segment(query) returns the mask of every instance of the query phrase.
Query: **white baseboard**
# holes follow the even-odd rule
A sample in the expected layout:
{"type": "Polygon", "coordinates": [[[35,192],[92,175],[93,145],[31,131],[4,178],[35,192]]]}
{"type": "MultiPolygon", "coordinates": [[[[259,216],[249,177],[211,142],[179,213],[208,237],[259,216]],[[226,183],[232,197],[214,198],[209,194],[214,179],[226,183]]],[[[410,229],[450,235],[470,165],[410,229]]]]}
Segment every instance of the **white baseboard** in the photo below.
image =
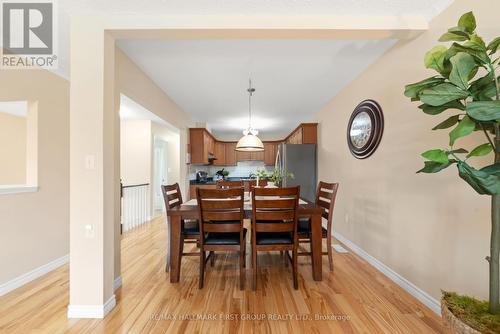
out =
{"type": "Polygon", "coordinates": [[[115,291],[122,286],[122,278],[123,277],[119,276],[114,280],[114,291],[115,291]]]}
{"type": "Polygon", "coordinates": [[[390,279],[437,314],[440,315],[441,311],[440,302],[396,272],[352,242],[337,232],[332,233],[335,238],[352,250],[352,251],[365,260],[390,279]]]}
{"type": "Polygon", "coordinates": [[[35,269],[28,272],[9,281],[5,283],[0,285],[0,296],[1,296],[28,283],[41,276],[69,262],[69,255],[65,255],[35,269]]]}
{"type": "Polygon", "coordinates": [[[116,299],[114,294],[102,305],[68,305],[68,309],[67,318],[88,318],[101,319],[105,317],[116,305],[116,299]]]}

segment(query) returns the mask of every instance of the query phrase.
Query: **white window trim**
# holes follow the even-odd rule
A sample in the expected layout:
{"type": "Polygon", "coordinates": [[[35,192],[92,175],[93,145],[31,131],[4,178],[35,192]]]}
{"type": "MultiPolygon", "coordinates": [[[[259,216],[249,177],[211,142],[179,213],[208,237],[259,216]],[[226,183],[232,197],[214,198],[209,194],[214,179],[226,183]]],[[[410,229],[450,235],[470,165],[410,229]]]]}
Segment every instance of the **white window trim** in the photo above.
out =
{"type": "Polygon", "coordinates": [[[9,194],[24,193],[28,193],[37,192],[39,187],[36,185],[32,185],[23,184],[19,185],[0,185],[0,195],[9,194]]]}

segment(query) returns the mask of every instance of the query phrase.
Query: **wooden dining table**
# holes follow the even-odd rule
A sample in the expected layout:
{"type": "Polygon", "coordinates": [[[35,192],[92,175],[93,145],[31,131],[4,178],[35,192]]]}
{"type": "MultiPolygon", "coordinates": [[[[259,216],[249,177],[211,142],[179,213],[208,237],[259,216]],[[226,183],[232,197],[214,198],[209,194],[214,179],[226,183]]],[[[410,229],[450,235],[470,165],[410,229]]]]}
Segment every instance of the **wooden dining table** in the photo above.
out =
{"type": "MultiPolygon", "coordinates": [[[[169,248],[170,246],[170,283],[178,283],[180,278],[181,264],[181,223],[182,219],[195,219],[199,220],[199,211],[196,199],[192,199],[177,207],[167,210],[167,218],[170,225],[169,248]]],[[[306,217],[310,218],[311,224],[311,255],[313,279],[316,281],[322,281],[322,216],[323,208],[313,203],[301,199],[299,202],[298,217],[306,217]]],[[[251,219],[252,211],[251,201],[247,199],[244,204],[245,216],[247,219],[251,219]]]]}

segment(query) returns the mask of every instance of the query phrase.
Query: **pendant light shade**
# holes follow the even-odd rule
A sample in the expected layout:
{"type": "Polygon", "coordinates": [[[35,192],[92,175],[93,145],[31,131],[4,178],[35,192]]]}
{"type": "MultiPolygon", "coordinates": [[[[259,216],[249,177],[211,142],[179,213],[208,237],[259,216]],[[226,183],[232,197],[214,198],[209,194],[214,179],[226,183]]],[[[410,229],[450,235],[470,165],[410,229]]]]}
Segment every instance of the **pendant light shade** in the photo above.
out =
{"type": "Polygon", "coordinates": [[[256,88],[252,88],[251,81],[249,79],[249,87],[247,90],[249,94],[249,124],[247,129],[243,131],[243,137],[241,137],[236,146],[236,151],[251,152],[262,151],[264,150],[264,146],[261,140],[257,137],[258,131],[254,130],[251,126],[251,99],[256,88]]]}
{"type": "Polygon", "coordinates": [[[263,151],[264,147],[262,141],[255,135],[251,133],[247,133],[249,134],[243,136],[238,142],[236,146],[236,150],[239,151],[251,151],[249,152],[255,151],[263,151]]]}

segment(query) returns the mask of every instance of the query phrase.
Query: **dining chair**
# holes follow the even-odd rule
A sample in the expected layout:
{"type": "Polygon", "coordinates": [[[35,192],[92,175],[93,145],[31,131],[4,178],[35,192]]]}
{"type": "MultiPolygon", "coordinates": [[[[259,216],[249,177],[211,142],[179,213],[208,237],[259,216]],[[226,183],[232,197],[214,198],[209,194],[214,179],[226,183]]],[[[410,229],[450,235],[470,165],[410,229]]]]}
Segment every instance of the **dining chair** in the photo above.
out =
{"type": "MultiPolygon", "coordinates": [[[[200,252],[183,252],[184,243],[195,243],[199,244],[200,236],[199,225],[197,220],[189,219],[182,219],[181,224],[181,260],[183,256],[199,256],[200,252]]],[[[167,211],[170,209],[180,206],[183,202],[179,184],[177,183],[170,185],[161,185],[165,206],[167,211]]],[[[169,272],[170,264],[170,244],[167,251],[166,264],[165,272],[169,272]]],[[[169,218],[167,218],[168,235],[170,238],[171,228],[169,218]]]]}
{"type": "Polygon", "coordinates": [[[243,181],[234,181],[226,180],[216,181],[216,188],[219,189],[226,189],[235,188],[244,187],[244,185],[243,181]]]}
{"type": "Polygon", "coordinates": [[[257,180],[255,179],[253,179],[248,181],[248,189],[245,189],[245,191],[249,191],[254,187],[258,186],[259,187],[263,187],[267,186],[268,183],[267,180],[263,180],[261,179],[259,180],[259,184],[257,184],[257,180]]]}
{"type": "Polygon", "coordinates": [[[287,188],[252,188],[252,257],[253,289],[256,290],[257,270],[257,251],[276,251],[285,252],[292,265],[292,272],[294,289],[298,289],[297,264],[297,250],[298,246],[297,229],[297,215],[300,192],[300,186],[287,188]],[[292,251],[292,256],[291,258],[288,251],[292,251]]]}
{"type": "MultiPolygon", "coordinates": [[[[323,209],[322,218],[327,220],[327,228],[322,227],[322,238],[326,238],[327,247],[327,251],[321,253],[324,255],[328,255],[329,267],[330,271],[333,271],[332,240],[332,222],[335,202],[338,189],[340,183],[328,183],[320,181],[317,188],[316,201],[316,205],[321,206],[323,209]]],[[[311,231],[310,218],[299,218],[298,227],[298,233],[299,243],[311,243],[311,231]]],[[[311,252],[299,252],[299,256],[311,255],[311,252]]]]}
{"type": "Polygon", "coordinates": [[[244,215],[244,189],[241,187],[230,189],[197,189],[198,206],[200,214],[200,253],[200,266],[199,289],[203,288],[204,282],[205,265],[207,260],[205,252],[209,250],[211,258],[214,251],[230,251],[239,252],[240,289],[244,290],[246,235],[247,230],[243,227],[244,215]]]}

